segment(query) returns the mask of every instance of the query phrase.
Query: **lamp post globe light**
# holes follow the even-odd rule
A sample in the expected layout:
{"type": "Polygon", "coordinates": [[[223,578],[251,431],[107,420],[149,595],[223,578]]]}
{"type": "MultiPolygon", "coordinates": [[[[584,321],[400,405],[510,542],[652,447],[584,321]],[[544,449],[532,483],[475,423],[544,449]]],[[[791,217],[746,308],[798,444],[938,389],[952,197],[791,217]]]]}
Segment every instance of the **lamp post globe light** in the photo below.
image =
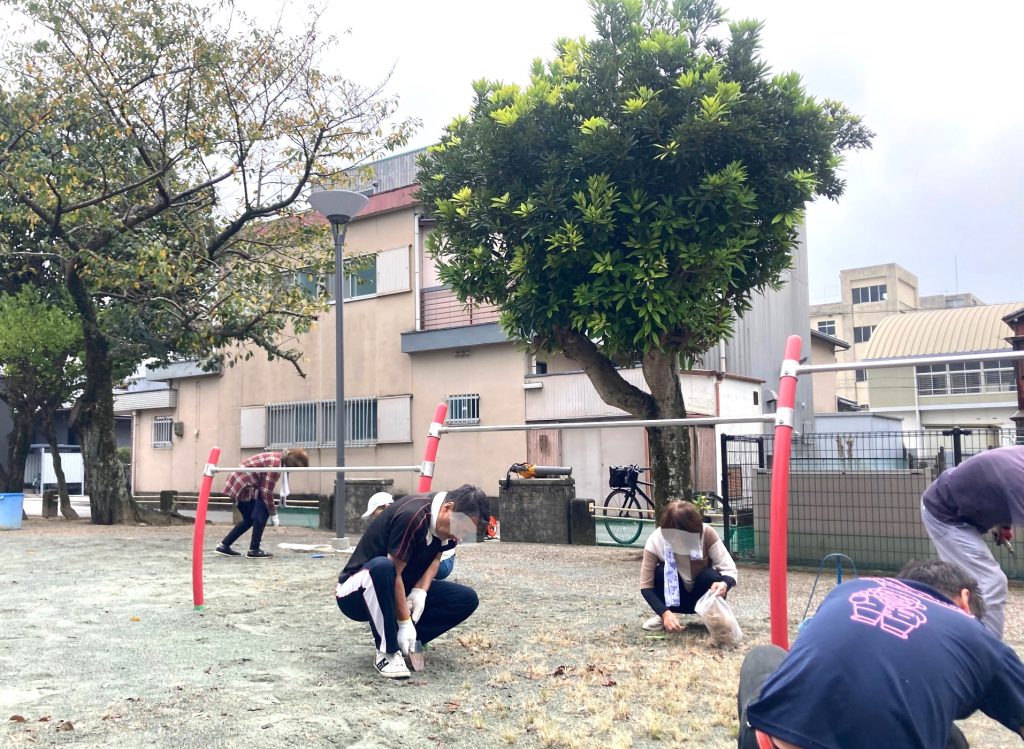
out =
{"type": "MultiPolygon", "coordinates": [[[[309,204],[330,222],[334,242],[335,260],[334,295],[335,302],[336,386],[336,454],[337,466],[343,468],[345,464],[344,448],[346,435],[345,423],[344,368],[344,331],[343,300],[344,268],[343,247],[348,224],[366,205],[369,199],[360,193],[346,190],[326,190],[310,193],[309,204]]],[[[339,539],[346,539],[345,496],[344,471],[337,471],[333,507],[335,536],[339,539]]]]}

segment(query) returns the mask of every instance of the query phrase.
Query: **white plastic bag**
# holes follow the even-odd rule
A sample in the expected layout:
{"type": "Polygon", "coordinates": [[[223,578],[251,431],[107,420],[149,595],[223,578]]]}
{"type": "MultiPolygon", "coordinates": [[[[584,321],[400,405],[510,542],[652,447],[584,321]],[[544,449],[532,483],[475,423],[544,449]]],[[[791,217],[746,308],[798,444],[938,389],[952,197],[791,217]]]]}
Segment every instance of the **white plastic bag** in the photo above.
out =
{"type": "Polygon", "coordinates": [[[709,590],[698,601],[695,605],[695,611],[701,618],[710,633],[713,644],[718,647],[727,648],[737,647],[742,639],[742,632],[737,620],[726,600],[709,590]]]}

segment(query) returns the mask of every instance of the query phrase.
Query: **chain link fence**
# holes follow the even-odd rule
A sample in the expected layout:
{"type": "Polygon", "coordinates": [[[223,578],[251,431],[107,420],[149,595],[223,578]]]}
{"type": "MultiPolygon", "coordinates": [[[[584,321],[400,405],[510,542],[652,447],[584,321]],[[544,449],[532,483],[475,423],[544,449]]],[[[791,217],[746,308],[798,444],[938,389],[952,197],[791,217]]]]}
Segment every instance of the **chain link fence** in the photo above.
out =
{"type": "MultiPolygon", "coordinates": [[[[790,465],[788,554],[790,564],[815,566],[830,552],[849,555],[861,570],[896,571],[909,559],[935,558],[935,552],[920,519],[920,498],[926,487],[943,471],[980,452],[997,447],[1021,444],[1021,436],[1013,429],[959,429],[888,432],[817,433],[794,435],[790,465]]],[[[727,543],[736,559],[758,562],[768,562],[771,470],[774,436],[723,435],[721,439],[722,490],[727,543]]],[[[1024,580],[1024,561],[1020,562],[1003,547],[993,547],[993,553],[1009,577],[1024,580]]]]}

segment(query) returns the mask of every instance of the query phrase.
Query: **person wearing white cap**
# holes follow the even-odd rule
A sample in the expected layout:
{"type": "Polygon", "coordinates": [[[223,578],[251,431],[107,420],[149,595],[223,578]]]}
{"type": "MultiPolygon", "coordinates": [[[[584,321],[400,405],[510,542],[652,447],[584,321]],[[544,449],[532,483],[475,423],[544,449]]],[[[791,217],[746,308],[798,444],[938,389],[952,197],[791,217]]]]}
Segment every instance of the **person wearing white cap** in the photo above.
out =
{"type": "Polygon", "coordinates": [[[384,508],[393,503],[394,499],[392,494],[382,491],[374,494],[369,498],[366,511],[360,516],[364,519],[372,517],[376,517],[383,512],[384,508]]]}

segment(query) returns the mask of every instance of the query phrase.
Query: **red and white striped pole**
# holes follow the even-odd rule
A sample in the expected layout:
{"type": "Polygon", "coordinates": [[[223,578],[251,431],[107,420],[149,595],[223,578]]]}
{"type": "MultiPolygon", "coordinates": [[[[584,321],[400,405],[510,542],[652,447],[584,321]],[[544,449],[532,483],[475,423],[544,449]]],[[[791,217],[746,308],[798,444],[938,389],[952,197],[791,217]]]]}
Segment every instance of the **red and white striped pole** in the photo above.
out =
{"type": "Polygon", "coordinates": [[[430,492],[441,432],[447,413],[447,404],[442,402],[437,404],[432,422],[429,428],[423,463],[422,464],[417,492],[422,493],[430,492]]]}
{"type": "Polygon", "coordinates": [[[788,535],[788,494],[791,445],[795,411],[795,397],[802,340],[799,335],[792,335],[787,340],[780,376],[779,395],[775,423],[770,506],[769,570],[770,580],[770,625],[771,643],[788,650],[788,615],[787,592],[788,535]]]}
{"type": "Polygon", "coordinates": [[[203,565],[203,549],[207,509],[213,481],[214,473],[221,452],[220,448],[215,446],[210,451],[207,463],[204,468],[197,505],[193,537],[192,560],[192,574],[194,606],[195,610],[202,610],[204,606],[202,569],[203,565]]]}

